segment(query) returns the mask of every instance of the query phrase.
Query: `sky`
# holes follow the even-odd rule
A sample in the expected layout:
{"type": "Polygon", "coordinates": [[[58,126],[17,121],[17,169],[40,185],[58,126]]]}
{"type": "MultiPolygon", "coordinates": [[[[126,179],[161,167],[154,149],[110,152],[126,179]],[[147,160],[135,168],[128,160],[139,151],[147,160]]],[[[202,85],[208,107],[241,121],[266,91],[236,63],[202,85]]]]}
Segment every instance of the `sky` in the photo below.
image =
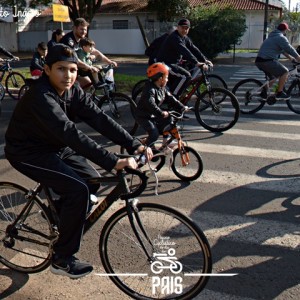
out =
{"type": "MultiPolygon", "coordinates": [[[[290,3],[290,7],[292,11],[296,6],[296,4],[300,2],[300,0],[291,0],[290,3]]],[[[288,9],[289,6],[289,0],[283,0],[283,1],[288,9]]]]}

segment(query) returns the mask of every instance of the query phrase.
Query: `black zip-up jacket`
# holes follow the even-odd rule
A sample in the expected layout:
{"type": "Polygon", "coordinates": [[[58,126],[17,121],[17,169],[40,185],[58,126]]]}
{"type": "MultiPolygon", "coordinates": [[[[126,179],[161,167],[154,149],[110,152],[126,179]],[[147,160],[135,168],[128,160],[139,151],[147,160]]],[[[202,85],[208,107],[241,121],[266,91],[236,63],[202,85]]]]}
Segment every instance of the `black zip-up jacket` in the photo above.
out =
{"type": "Polygon", "coordinates": [[[37,70],[35,69],[43,71],[45,62],[45,57],[41,57],[41,56],[37,50],[36,52],[34,52],[31,62],[30,69],[30,71],[37,70]]]}
{"type": "Polygon", "coordinates": [[[94,102],[90,99],[90,95],[84,93],[82,89],[76,84],[61,97],[57,93],[51,85],[47,76],[43,75],[25,94],[22,99],[18,102],[13,113],[5,135],[6,142],[5,153],[8,160],[13,161],[30,161],[36,157],[40,157],[48,153],[57,153],[64,148],[68,146],[80,155],[90,160],[108,171],[112,170],[118,159],[114,154],[109,152],[84,133],[78,129],[74,121],[78,118],[115,143],[124,146],[132,154],[138,147],[141,143],[133,138],[120,126],[100,110],[94,102]]]}
{"type": "Polygon", "coordinates": [[[196,47],[188,36],[181,37],[177,30],[175,30],[165,39],[160,48],[157,55],[157,61],[162,62],[169,65],[178,63],[181,58],[196,65],[197,62],[205,62],[206,58],[202,52],[196,47]]]}
{"type": "Polygon", "coordinates": [[[160,88],[156,86],[153,82],[149,80],[146,83],[140,98],[138,102],[135,114],[137,118],[145,118],[149,119],[153,115],[156,117],[162,117],[163,110],[169,110],[170,108],[175,109],[180,111],[184,109],[184,105],[180,102],[165,88],[160,88]]]}

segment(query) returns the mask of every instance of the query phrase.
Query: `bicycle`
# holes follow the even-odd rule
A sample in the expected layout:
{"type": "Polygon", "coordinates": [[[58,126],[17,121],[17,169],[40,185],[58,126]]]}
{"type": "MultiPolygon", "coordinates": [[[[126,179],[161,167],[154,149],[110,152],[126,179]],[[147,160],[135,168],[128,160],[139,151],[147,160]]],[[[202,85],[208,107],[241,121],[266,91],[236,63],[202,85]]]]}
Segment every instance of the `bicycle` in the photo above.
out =
{"type": "MultiPolygon", "coordinates": [[[[232,91],[237,97],[239,101],[242,113],[247,114],[253,114],[257,112],[263,108],[266,103],[270,105],[274,105],[277,101],[275,97],[275,93],[268,86],[272,85],[278,78],[270,80],[267,78],[265,83],[253,78],[248,78],[240,81],[235,85],[232,91]]],[[[290,100],[284,100],[286,103],[289,109],[295,113],[300,114],[300,103],[299,99],[300,93],[300,74],[298,68],[299,63],[293,63],[293,68],[289,70],[289,78],[291,81],[289,87],[284,91],[291,96],[290,100]]]]}
{"type": "Polygon", "coordinates": [[[132,111],[136,106],[135,102],[128,96],[124,93],[116,92],[115,83],[111,80],[107,81],[106,76],[107,72],[115,67],[112,63],[111,65],[103,66],[99,73],[101,85],[97,87],[95,87],[92,82],[83,87],[85,89],[89,88],[89,91],[92,95],[93,99],[97,104],[99,108],[104,109],[107,114],[123,127],[127,131],[132,134],[136,131],[137,127],[135,120],[132,115],[132,111]]]}
{"type": "MultiPolygon", "coordinates": [[[[215,88],[218,87],[226,89],[228,89],[228,87],[224,79],[220,76],[216,74],[207,74],[207,78],[208,78],[211,85],[211,86],[215,88]]],[[[135,99],[137,96],[139,91],[143,88],[145,84],[149,79],[146,78],[139,81],[134,85],[132,89],[131,94],[132,99],[135,99]]],[[[207,87],[203,84],[199,86],[196,91],[197,95],[200,96],[201,92],[207,87]]],[[[183,66],[183,62],[179,62],[178,64],[183,66]]],[[[189,69],[192,70],[194,69],[189,69]]]]}
{"type": "Polygon", "coordinates": [[[2,81],[6,73],[8,73],[5,80],[5,87],[6,91],[11,98],[15,100],[19,100],[19,91],[21,87],[25,84],[25,79],[23,75],[21,73],[14,71],[10,64],[11,61],[15,61],[15,59],[2,59],[4,60],[0,62],[0,64],[3,63],[0,67],[0,82],[2,81]]]}
{"type": "MultiPolygon", "coordinates": [[[[212,87],[207,72],[202,69],[195,67],[192,71],[192,77],[186,89],[182,94],[179,99],[181,103],[187,106],[189,101],[193,100],[193,96],[196,96],[194,109],[195,115],[198,123],[206,129],[212,132],[223,132],[233,127],[239,119],[239,102],[234,94],[228,90],[220,87],[212,87]],[[198,90],[201,95],[197,96],[197,90],[198,90]]],[[[136,93],[136,97],[132,100],[138,102],[143,89],[142,88],[136,93]]]]}
{"type": "MultiPolygon", "coordinates": [[[[212,263],[210,246],[202,230],[188,217],[173,208],[153,203],[140,203],[136,197],[140,195],[146,187],[148,178],[145,172],[126,168],[112,175],[90,179],[90,183],[102,183],[113,184],[114,188],[87,214],[84,230],[84,234],[95,224],[114,202],[120,199],[125,201],[125,206],[112,214],[104,224],[99,239],[99,247],[100,257],[106,274],[97,274],[103,276],[108,276],[118,288],[134,299],[191,299],[201,292],[207,283],[209,277],[205,275],[212,272],[212,263]],[[183,269],[178,273],[174,274],[175,268],[165,268],[158,274],[152,272],[152,266],[157,260],[156,255],[166,253],[169,248],[173,249],[178,263],[183,269]],[[166,290],[165,279],[169,277],[170,283],[175,277],[181,279],[176,281],[176,290],[170,288],[166,290]],[[129,180],[128,175],[139,178],[140,184],[129,186],[129,180]],[[179,287],[181,294],[177,293],[179,287]]],[[[49,266],[53,252],[53,245],[58,237],[58,228],[59,220],[53,204],[53,199],[49,188],[38,183],[33,189],[28,189],[15,183],[5,182],[0,182],[0,262],[11,269],[24,273],[34,273],[42,271],[49,266]],[[42,194],[47,199],[42,199],[42,194]]]]}
{"type": "MultiPolygon", "coordinates": [[[[152,160],[148,163],[149,169],[156,179],[157,181],[157,177],[156,173],[160,171],[165,164],[168,156],[169,160],[169,167],[177,177],[183,181],[191,181],[195,180],[200,177],[203,171],[203,162],[201,157],[199,153],[193,148],[187,145],[182,139],[179,128],[177,125],[178,121],[182,120],[184,112],[180,113],[173,111],[169,111],[169,115],[173,118],[173,122],[165,127],[162,134],[169,137],[165,143],[163,143],[161,147],[156,147],[153,145],[151,145],[154,154],[152,160]],[[173,145],[174,141],[176,141],[177,145],[173,145]]],[[[138,167],[142,167],[146,162],[143,158],[138,167]]],[[[142,143],[146,142],[146,138],[141,139],[142,143]]],[[[121,153],[124,153],[124,148],[121,148],[121,153]]],[[[157,193],[157,186],[156,188],[156,195],[157,193]]]]}

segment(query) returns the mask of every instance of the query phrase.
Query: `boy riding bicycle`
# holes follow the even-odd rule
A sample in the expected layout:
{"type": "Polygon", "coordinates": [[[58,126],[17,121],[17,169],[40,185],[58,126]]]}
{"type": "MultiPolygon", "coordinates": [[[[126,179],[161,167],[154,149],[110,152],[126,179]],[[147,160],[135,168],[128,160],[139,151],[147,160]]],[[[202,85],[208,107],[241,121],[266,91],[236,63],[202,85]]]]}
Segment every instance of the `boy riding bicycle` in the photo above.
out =
{"type": "Polygon", "coordinates": [[[120,159],[77,128],[75,120],[80,120],[86,123],[95,130],[115,143],[124,146],[130,154],[145,152],[147,159],[151,159],[152,155],[151,149],[147,149],[101,110],[97,106],[91,99],[90,95],[85,93],[76,82],[78,66],[78,59],[74,50],[64,44],[58,44],[49,49],[43,74],[29,89],[16,106],[7,129],[5,136],[6,143],[5,150],[6,157],[12,166],[20,172],[33,180],[51,188],[59,197],[58,203],[60,207],[58,212],[59,220],[59,237],[53,247],[54,254],[52,258],[50,270],[55,274],[76,278],[84,276],[91,272],[93,268],[90,264],[79,261],[74,255],[79,249],[86,215],[89,209],[90,195],[96,193],[100,186],[87,184],[88,178],[101,176],[88,160],[108,171],[122,169],[127,166],[133,168],[137,168],[137,163],[132,157],[120,159]]]}
{"type": "MultiPolygon", "coordinates": [[[[144,87],[135,112],[135,117],[138,124],[145,129],[148,134],[146,142],[147,145],[152,146],[162,132],[165,127],[173,121],[167,110],[171,107],[175,109],[181,111],[187,110],[187,107],[181,103],[167,90],[166,86],[168,81],[169,67],[162,63],[155,63],[147,68],[147,77],[149,78],[144,87]]],[[[168,139],[165,135],[163,138],[163,144],[168,139]]]]}

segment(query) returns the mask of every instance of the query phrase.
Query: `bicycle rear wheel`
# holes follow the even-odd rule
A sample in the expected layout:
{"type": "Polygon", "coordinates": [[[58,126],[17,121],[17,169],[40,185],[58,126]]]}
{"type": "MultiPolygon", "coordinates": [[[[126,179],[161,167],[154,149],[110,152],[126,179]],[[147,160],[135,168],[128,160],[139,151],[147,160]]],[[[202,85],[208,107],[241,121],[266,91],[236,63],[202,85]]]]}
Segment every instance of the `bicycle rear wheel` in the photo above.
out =
{"type": "Polygon", "coordinates": [[[253,114],[260,110],[265,105],[266,101],[265,99],[264,101],[261,95],[265,94],[267,97],[267,91],[265,86],[261,91],[260,87],[263,85],[259,80],[251,78],[250,78],[248,79],[242,80],[235,85],[232,91],[232,92],[237,98],[239,102],[240,106],[240,111],[245,114],[253,114]]]}
{"type": "Polygon", "coordinates": [[[31,200],[28,199],[28,190],[23,187],[13,183],[0,182],[0,262],[6,266],[17,271],[25,273],[33,273],[41,271],[49,266],[52,253],[52,244],[57,236],[52,227],[48,213],[45,207],[37,197],[31,200]]]}
{"type": "Polygon", "coordinates": [[[192,220],[174,209],[162,205],[151,203],[141,203],[136,206],[136,213],[140,219],[142,228],[137,223],[137,219],[133,215],[136,231],[142,242],[143,247],[138,240],[129,220],[127,207],[117,211],[105,224],[100,237],[100,254],[103,265],[110,278],[121,290],[134,299],[191,299],[201,292],[210,277],[204,275],[211,272],[212,264],[210,246],[203,232],[192,220]],[[170,262],[164,262],[165,266],[159,270],[154,270],[153,264],[160,261],[155,257],[159,254],[164,255],[170,255],[170,248],[176,257],[170,257],[176,260],[171,267],[170,262]],[[142,247],[148,251],[148,258],[142,247]],[[147,237],[143,234],[142,230],[146,232],[147,237]]]}
{"type": "Polygon", "coordinates": [[[143,88],[145,84],[148,80],[149,79],[143,79],[139,81],[138,81],[134,86],[132,89],[131,95],[133,100],[135,100],[138,93],[140,93],[140,92],[143,88]]]}
{"type": "Polygon", "coordinates": [[[99,100],[98,107],[102,109],[112,118],[126,130],[131,134],[133,134],[136,132],[137,126],[135,119],[133,115],[136,105],[134,101],[129,97],[122,93],[118,93],[112,92],[108,95],[103,96],[99,100]]]}
{"type": "Polygon", "coordinates": [[[300,114],[300,82],[298,79],[293,81],[287,92],[287,94],[291,96],[290,100],[286,101],[287,105],[291,111],[292,111],[295,113],[300,114]]]}
{"type": "Polygon", "coordinates": [[[9,95],[12,99],[17,100],[19,99],[19,91],[22,86],[26,84],[26,83],[25,79],[23,75],[17,72],[11,72],[7,77],[5,81],[5,84],[6,90],[9,95]]]}
{"type": "Polygon", "coordinates": [[[239,105],[238,101],[234,95],[229,91],[225,89],[221,88],[212,88],[211,91],[207,91],[203,92],[196,102],[195,107],[195,114],[198,121],[204,128],[212,132],[222,132],[227,130],[233,127],[236,123],[239,117],[239,105]]]}
{"type": "Polygon", "coordinates": [[[183,181],[191,181],[195,180],[200,177],[203,171],[203,162],[201,157],[198,152],[194,149],[188,146],[182,146],[182,149],[176,148],[173,153],[173,162],[171,166],[172,170],[177,177],[183,181]]]}

